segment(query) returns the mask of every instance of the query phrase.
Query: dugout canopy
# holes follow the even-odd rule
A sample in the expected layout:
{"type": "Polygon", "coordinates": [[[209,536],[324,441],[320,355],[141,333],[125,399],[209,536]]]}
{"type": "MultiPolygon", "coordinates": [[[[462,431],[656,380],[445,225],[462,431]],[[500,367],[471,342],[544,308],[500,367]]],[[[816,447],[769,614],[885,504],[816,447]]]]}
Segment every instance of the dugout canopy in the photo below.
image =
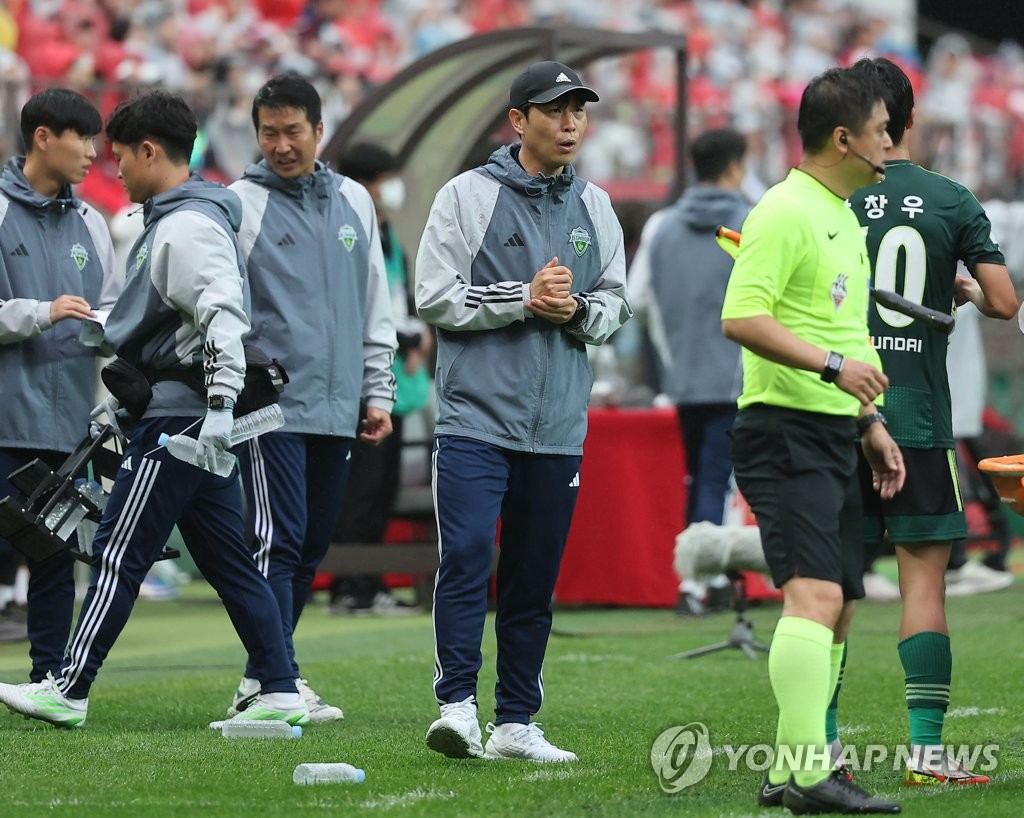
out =
{"type": "Polygon", "coordinates": [[[462,40],[427,54],[374,91],[343,121],[320,155],[335,165],[347,146],[360,142],[372,142],[387,148],[402,161],[407,203],[392,221],[412,263],[434,194],[448,179],[486,159],[481,156],[497,128],[505,120],[508,108],[508,90],[513,78],[530,63],[541,60],[557,60],[585,72],[585,65],[597,59],[652,48],[670,48],[676,53],[677,108],[675,125],[676,153],[676,187],[680,187],[683,176],[685,129],[685,38],[660,32],[623,32],[573,27],[532,27],[499,30],[462,40]]]}

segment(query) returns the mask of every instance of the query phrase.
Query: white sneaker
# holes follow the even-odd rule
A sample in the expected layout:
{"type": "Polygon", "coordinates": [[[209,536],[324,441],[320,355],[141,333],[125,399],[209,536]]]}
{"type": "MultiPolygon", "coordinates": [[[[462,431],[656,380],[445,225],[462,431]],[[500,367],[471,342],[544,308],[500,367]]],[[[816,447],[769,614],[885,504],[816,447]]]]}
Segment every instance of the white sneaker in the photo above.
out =
{"type": "Polygon", "coordinates": [[[489,722],[486,727],[489,736],[484,757],[488,759],[522,759],[541,763],[564,762],[576,762],[578,758],[575,753],[563,750],[553,745],[546,739],[538,723],[523,724],[509,723],[496,726],[489,722]]]}
{"type": "Polygon", "coordinates": [[[260,693],[261,685],[258,680],[243,676],[234,695],[232,703],[227,710],[227,717],[232,718],[247,709],[254,699],[260,693]]]}
{"type": "Polygon", "coordinates": [[[416,614],[421,611],[417,606],[406,603],[398,599],[388,592],[378,592],[375,596],[372,603],[371,608],[372,613],[383,616],[399,616],[416,614]]]}
{"type": "Polygon", "coordinates": [[[1013,584],[1014,578],[1010,572],[997,571],[976,560],[968,560],[960,569],[947,570],[945,574],[946,590],[946,596],[955,596],[975,594],[1001,590],[1013,584]]]}
{"type": "Polygon", "coordinates": [[[47,722],[59,727],[71,728],[82,726],[86,720],[88,699],[74,699],[66,697],[58,688],[52,674],[48,673],[47,678],[38,683],[12,684],[0,684],[0,702],[4,703],[11,712],[47,722]]]}
{"type": "Polygon", "coordinates": [[[481,732],[477,717],[477,706],[475,697],[471,696],[463,701],[441,705],[439,718],[432,723],[426,734],[426,743],[429,748],[450,758],[479,758],[484,756],[481,732]]]}
{"type": "Polygon", "coordinates": [[[297,693],[258,693],[248,704],[246,708],[232,717],[229,721],[268,720],[284,721],[293,726],[307,726],[310,722],[310,717],[308,709],[301,695],[297,693]]]}
{"type": "Polygon", "coordinates": [[[138,596],[140,599],[154,601],[165,601],[177,599],[181,596],[181,590],[175,585],[169,583],[160,577],[150,573],[146,577],[140,585],[138,596]]]}
{"type": "Polygon", "coordinates": [[[328,704],[312,689],[304,678],[295,679],[297,689],[308,707],[311,723],[322,723],[345,719],[341,708],[328,704]]]}
{"type": "Polygon", "coordinates": [[[895,601],[901,598],[898,585],[883,575],[872,572],[865,572],[862,578],[866,599],[873,601],[895,601]]]}

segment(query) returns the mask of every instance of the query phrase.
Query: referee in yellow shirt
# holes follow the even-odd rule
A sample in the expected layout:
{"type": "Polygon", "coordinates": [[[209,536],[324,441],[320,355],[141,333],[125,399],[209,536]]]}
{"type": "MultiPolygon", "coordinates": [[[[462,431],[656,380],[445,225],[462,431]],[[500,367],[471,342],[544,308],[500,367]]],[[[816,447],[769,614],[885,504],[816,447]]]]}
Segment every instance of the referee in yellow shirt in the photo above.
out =
{"type": "Polygon", "coordinates": [[[861,228],[845,201],[855,190],[882,178],[884,150],[891,144],[886,128],[888,117],[882,89],[861,73],[832,68],[810,81],[801,99],[797,124],[804,151],[800,165],[762,197],[743,225],[741,247],[726,294],[722,315],[723,334],[743,346],[744,382],[734,429],[733,458],[737,483],[756,516],[773,581],[784,593],[783,611],[772,640],[768,672],[779,710],[775,760],[757,795],[761,806],[784,805],[797,814],[841,812],[898,814],[900,806],[870,796],[833,767],[825,737],[825,715],[834,687],[855,600],[862,597],[862,514],[855,441],[857,433],[882,497],[892,497],[902,486],[905,472],[899,449],[887,432],[874,404],[888,384],[869,339],[867,317],[870,270],[861,228]]]}

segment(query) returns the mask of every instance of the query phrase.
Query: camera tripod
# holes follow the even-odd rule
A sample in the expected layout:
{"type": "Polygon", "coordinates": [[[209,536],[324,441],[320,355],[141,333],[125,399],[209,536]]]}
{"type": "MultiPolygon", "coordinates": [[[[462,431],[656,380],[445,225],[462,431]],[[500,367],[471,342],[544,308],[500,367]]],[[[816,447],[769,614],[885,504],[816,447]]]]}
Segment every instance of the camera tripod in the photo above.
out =
{"type": "Polygon", "coordinates": [[[769,647],[753,638],[753,623],[745,618],[744,613],[748,606],[746,591],[746,580],[740,572],[726,572],[734,589],[734,599],[733,608],[737,614],[737,618],[731,629],[727,640],[676,654],[668,658],[675,659],[688,659],[706,655],[732,648],[742,650],[752,661],[757,659],[757,651],[768,653],[769,647]]]}

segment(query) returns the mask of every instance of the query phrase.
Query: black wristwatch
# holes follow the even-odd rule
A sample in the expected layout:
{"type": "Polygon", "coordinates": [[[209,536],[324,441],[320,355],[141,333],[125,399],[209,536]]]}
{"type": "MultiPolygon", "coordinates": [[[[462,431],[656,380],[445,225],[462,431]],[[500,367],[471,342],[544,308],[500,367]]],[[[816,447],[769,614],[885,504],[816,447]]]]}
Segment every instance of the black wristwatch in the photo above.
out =
{"type": "Polygon", "coordinates": [[[829,351],[824,368],[820,376],[823,381],[827,383],[834,382],[842,370],[844,362],[844,357],[840,354],[833,351],[829,351]]]}
{"type": "Polygon", "coordinates": [[[232,398],[222,395],[211,395],[208,399],[208,409],[220,411],[221,410],[234,410],[235,402],[232,398]]]}
{"type": "Polygon", "coordinates": [[[856,422],[856,430],[859,435],[863,435],[870,426],[879,421],[883,426],[887,426],[887,422],[884,416],[878,412],[873,412],[858,418],[856,422]]]}
{"type": "Polygon", "coordinates": [[[576,311],[566,324],[569,329],[580,329],[586,322],[589,312],[589,304],[586,299],[581,296],[573,294],[573,297],[577,304],[576,311]]]}

